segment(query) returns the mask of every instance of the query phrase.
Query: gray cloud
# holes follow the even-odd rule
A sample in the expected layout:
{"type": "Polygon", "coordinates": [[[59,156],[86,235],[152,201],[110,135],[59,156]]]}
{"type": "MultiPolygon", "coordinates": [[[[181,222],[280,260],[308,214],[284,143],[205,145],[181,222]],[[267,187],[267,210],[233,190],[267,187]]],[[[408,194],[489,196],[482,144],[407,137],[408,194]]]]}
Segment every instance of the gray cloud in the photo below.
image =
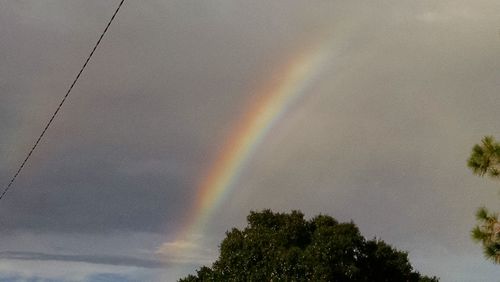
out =
{"type": "Polygon", "coordinates": [[[103,264],[121,266],[130,266],[146,268],[166,268],[165,264],[159,261],[151,260],[147,260],[130,257],[116,256],[106,256],[84,255],[72,255],[50,254],[31,252],[11,252],[5,251],[0,253],[0,259],[28,260],[47,261],[47,260],[54,261],[77,262],[84,262],[96,264],[103,264]]]}
{"type": "MultiPolygon", "coordinates": [[[[302,209],[308,216],[326,212],[342,220],[354,219],[366,236],[377,236],[409,251],[420,268],[444,277],[443,281],[456,281],[457,276],[447,276],[449,269],[473,260],[479,270],[482,260],[478,246],[471,243],[467,235],[474,222],[473,212],[478,205],[498,206],[497,184],[471,177],[464,165],[469,149],[484,134],[499,134],[497,121],[499,60],[498,2],[457,3],[453,1],[420,1],[416,3],[396,1],[313,1],[260,1],[165,2],[151,1],[127,2],[66,105],[12,191],[0,204],[0,232],[5,235],[45,233],[55,237],[94,234],[113,237],[117,233],[152,232],[172,239],[192,205],[200,177],[216,156],[237,117],[245,110],[246,102],[257,95],[256,90],[288,57],[320,36],[331,39],[337,52],[302,103],[287,114],[259,148],[226,200],[213,216],[204,240],[215,246],[230,226],[242,226],[249,209],[271,208],[279,210],[302,209]],[[444,249],[451,263],[436,268],[422,258],[429,249],[444,249]]],[[[47,120],[117,3],[108,1],[6,1],[0,3],[0,174],[5,184],[47,120]]],[[[84,258],[80,255],[83,245],[61,260],[84,258]]],[[[50,257],[51,249],[43,249],[32,254],[50,257]]],[[[13,251],[22,249],[23,241],[13,241],[13,251]]],[[[428,259],[439,264],[438,254],[428,259]]]]}
{"type": "MultiPolygon", "coordinates": [[[[114,25],[56,121],[9,196],[10,200],[0,207],[7,216],[1,219],[5,229],[31,229],[97,232],[118,229],[157,231],[175,230],[192,202],[199,177],[218,151],[233,121],[244,108],[244,103],[255,87],[264,82],[266,74],[261,71],[279,62],[278,56],[284,49],[281,44],[297,43],[295,37],[308,38],[304,35],[320,25],[310,17],[293,10],[281,12],[271,19],[268,14],[262,14],[267,8],[277,11],[281,8],[272,3],[262,7],[245,4],[253,16],[240,9],[239,4],[220,2],[221,6],[166,3],[152,1],[147,5],[127,4],[114,25]],[[151,170],[130,175],[131,168],[141,163],[155,163],[157,173],[151,174],[151,170]],[[265,32],[270,25],[277,33],[265,32]],[[239,25],[229,24],[241,20],[239,25]]],[[[113,5],[89,2],[75,6],[70,4],[32,7],[24,4],[9,4],[4,33],[9,40],[4,41],[5,59],[12,70],[2,77],[10,90],[3,98],[7,113],[14,111],[5,122],[3,177],[8,178],[37,135],[81,63],[107,16],[103,11],[113,5]],[[81,15],[95,9],[102,11],[87,18],[81,15]],[[16,37],[10,33],[12,29],[16,30],[16,37]],[[21,78],[14,73],[23,73],[21,78]]]]}

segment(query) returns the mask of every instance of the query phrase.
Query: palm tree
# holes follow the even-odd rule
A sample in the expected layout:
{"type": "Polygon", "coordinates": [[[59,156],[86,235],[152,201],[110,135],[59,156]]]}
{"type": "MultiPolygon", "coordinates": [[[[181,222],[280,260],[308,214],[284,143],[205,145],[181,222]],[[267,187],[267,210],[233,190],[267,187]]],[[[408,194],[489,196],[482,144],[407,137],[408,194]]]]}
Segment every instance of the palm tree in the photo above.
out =
{"type": "Polygon", "coordinates": [[[476,213],[476,219],[481,223],[475,227],[471,233],[473,240],[482,243],[485,257],[492,260],[496,263],[500,263],[500,223],[498,220],[498,215],[494,213],[490,213],[485,207],[480,207],[476,213]]]}

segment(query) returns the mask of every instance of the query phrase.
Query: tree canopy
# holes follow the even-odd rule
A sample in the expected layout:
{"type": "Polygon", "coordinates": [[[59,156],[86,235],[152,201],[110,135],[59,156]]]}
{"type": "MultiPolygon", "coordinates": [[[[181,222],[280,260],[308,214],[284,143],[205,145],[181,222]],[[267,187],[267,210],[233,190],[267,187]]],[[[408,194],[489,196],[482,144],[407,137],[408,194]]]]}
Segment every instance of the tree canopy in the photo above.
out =
{"type": "MultiPolygon", "coordinates": [[[[485,208],[481,206],[476,213],[476,218],[478,223],[473,229],[471,233],[473,239],[482,244],[485,257],[496,263],[500,263],[500,223],[498,220],[498,214],[490,212],[485,208]]],[[[479,144],[474,145],[470,156],[467,162],[468,166],[475,175],[484,176],[486,175],[494,179],[498,179],[500,176],[500,143],[490,136],[485,136],[479,144]]]]}
{"type": "Polygon", "coordinates": [[[340,223],[332,217],[325,215],[319,215],[309,220],[305,220],[303,214],[299,211],[293,211],[289,213],[275,213],[270,210],[265,210],[260,212],[251,212],[247,218],[248,226],[242,230],[234,228],[226,233],[226,237],[220,246],[220,256],[211,267],[204,266],[197,271],[196,275],[190,275],[180,280],[180,282],[209,281],[365,281],[430,281],[439,281],[434,277],[426,277],[413,270],[406,252],[399,251],[379,239],[367,240],[362,236],[354,223],[340,223]]]}

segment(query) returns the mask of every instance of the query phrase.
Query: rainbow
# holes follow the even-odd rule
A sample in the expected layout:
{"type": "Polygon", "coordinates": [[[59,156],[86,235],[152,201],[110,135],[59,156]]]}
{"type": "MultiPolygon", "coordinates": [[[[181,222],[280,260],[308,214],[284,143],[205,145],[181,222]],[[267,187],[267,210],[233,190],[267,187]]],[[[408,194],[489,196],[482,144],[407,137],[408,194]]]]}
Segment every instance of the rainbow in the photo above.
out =
{"type": "Polygon", "coordinates": [[[235,183],[252,156],[269,132],[293,105],[297,103],[300,98],[307,93],[308,88],[321,71],[328,61],[330,51],[327,44],[316,44],[296,54],[276,72],[272,75],[269,83],[260,89],[256,94],[257,99],[252,101],[242,117],[236,123],[220,153],[199,183],[197,197],[194,207],[189,215],[186,227],[178,234],[176,243],[167,243],[163,245],[172,245],[179,244],[185,246],[192,246],[188,241],[195,240],[194,235],[199,235],[213,213],[233,188],[235,183]]]}

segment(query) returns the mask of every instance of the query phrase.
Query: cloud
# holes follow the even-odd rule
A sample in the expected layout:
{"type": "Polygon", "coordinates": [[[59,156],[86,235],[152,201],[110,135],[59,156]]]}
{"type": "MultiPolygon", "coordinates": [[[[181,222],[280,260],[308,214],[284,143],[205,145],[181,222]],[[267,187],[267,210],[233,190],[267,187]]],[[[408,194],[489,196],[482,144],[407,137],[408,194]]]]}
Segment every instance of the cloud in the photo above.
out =
{"type": "Polygon", "coordinates": [[[453,23],[463,25],[464,23],[468,23],[472,25],[476,24],[481,21],[494,21],[498,16],[490,10],[496,8],[496,4],[491,1],[477,1],[474,3],[468,3],[464,2],[457,6],[455,2],[442,1],[440,2],[436,2],[431,6],[422,6],[422,12],[416,15],[417,20],[430,24],[434,24],[453,23]]]}
{"type": "Polygon", "coordinates": [[[187,240],[177,240],[175,241],[165,242],[160,246],[156,252],[156,254],[160,255],[164,261],[172,263],[179,263],[183,264],[187,263],[201,265],[205,265],[209,264],[214,261],[216,257],[216,253],[213,249],[204,247],[199,243],[187,240]]]}
{"type": "Polygon", "coordinates": [[[138,268],[127,266],[105,265],[90,263],[70,261],[34,260],[0,259],[0,280],[5,281],[59,281],[63,282],[98,281],[104,277],[111,278],[123,278],[119,281],[158,281],[159,275],[165,275],[157,272],[155,269],[145,268],[138,268]]]}
{"type": "MultiPolygon", "coordinates": [[[[271,208],[284,211],[300,208],[309,216],[324,212],[343,220],[353,219],[367,236],[377,236],[392,243],[411,242],[404,248],[417,251],[430,237],[448,249],[458,250],[453,259],[477,249],[468,238],[475,206],[498,206],[497,184],[469,176],[464,163],[471,146],[485,134],[498,134],[498,54],[500,21],[498,1],[422,1],[415,3],[396,1],[361,2],[347,1],[222,1],[209,2],[146,0],[126,3],[59,116],[9,194],[0,204],[0,231],[5,237],[20,233],[33,235],[28,239],[17,239],[12,250],[23,251],[46,258],[60,250],[81,260],[92,259],[79,254],[90,247],[115,257],[133,257],[140,249],[159,250],[169,261],[202,261],[209,257],[208,245],[215,247],[229,227],[243,225],[250,209],[271,208]],[[340,51],[311,89],[313,93],[288,113],[261,145],[226,200],[212,218],[201,242],[168,241],[161,244],[182,225],[194,200],[197,183],[218,152],[233,123],[259,88],[289,53],[310,43],[310,34],[330,36],[340,51]],[[162,238],[143,236],[115,240],[119,235],[139,232],[150,233],[162,238]],[[418,234],[425,239],[412,241],[412,234],[418,234]],[[35,238],[43,232],[43,240],[35,238]]],[[[0,12],[0,132],[0,177],[8,180],[46,122],[113,10],[113,1],[5,1],[0,12]]],[[[137,267],[43,260],[54,271],[79,274],[78,266],[132,268],[137,267]]],[[[25,269],[33,268],[38,260],[15,260],[25,269]]],[[[2,263],[14,269],[14,260],[3,258],[2,263]]],[[[435,271],[447,275],[444,267],[435,271]]]]}
{"type": "Polygon", "coordinates": [[[113,256],[91,255],[75,255],[53,254],[49,254],[34,252],[25,252],[5,251],[0,253],[0,259],[19,260],[55,261],[76,262],[83,262],[96,264],[139,267],[146,268],[164,268],[166,265],[160,261],[140,259],[138,258],[122,256],[113,256]]]}

